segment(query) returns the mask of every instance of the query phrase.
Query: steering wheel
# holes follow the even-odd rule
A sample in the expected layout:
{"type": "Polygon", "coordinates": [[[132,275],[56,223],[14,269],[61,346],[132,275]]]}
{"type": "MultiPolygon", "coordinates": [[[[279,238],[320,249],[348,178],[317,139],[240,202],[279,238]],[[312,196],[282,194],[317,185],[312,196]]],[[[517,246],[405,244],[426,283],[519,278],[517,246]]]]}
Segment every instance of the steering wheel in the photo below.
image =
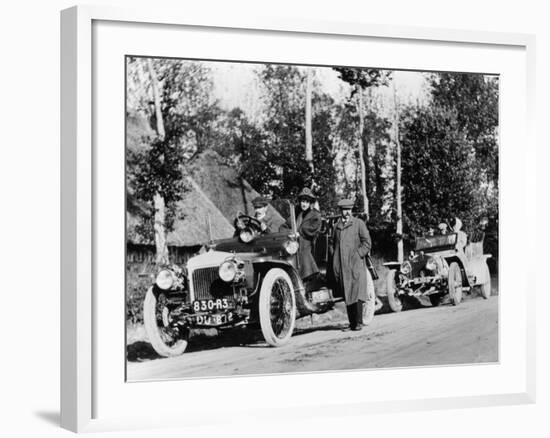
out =
{"type": "Polygon", "coordinates": [[[250,228],[255,231],[260,232],[262,231],[261,224],[261,222],[257,219],[251,216],[250,216],[242,214],[235,219],[235,228],[239,229],[250,228]],[[243,225],[239,227],[239,223],[243,225]]]}

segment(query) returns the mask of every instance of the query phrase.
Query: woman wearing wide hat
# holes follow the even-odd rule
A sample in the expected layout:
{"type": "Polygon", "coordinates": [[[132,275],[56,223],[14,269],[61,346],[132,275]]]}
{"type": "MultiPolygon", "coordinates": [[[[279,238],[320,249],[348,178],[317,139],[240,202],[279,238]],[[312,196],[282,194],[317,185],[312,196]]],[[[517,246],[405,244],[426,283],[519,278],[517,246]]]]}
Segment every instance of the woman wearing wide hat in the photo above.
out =
{"type": "Polygon", "coordinates": [[[299,270],[300,277],[304,280],[312,279],[320,272],[312,254],[313,244],[321,229],[322,223],[321,214],[313,208],[316,198],[310,189],[306,187],[302,190],[298,196],[298,200],[300,205],[300,212],[297,217],[296,224],[299,237],[299,248],[298,252],[299,270]]]}

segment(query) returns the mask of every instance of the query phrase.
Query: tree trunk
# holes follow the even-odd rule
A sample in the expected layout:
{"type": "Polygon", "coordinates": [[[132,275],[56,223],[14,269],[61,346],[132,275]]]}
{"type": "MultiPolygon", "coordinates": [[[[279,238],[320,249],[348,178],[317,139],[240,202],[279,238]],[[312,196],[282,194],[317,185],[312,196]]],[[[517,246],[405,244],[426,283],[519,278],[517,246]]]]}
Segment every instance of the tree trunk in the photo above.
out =
{"type": "Polygon", "coordinates": [[[154,196],[154,208],[155,212],[154,221],[154,232],[156,255],[156,262],[158,266],[166,265],[169,264],[169,253],[166,239],[165,216],[165,205],[164,198],[157,192],[154,196]]]}
{"type": "Polygon", "coordinates": [[[312,83],[311,72],[311,68],[308,67],[306,71],[307,71],[306,82],[306,94],[305,117],[305,137],[306,141],[305,150],[305,155],[309,170],[312,178],[314,173],[313,155],[312,144],[312,126],[311,93],[312,83]]]}
{"type": "Polygon", "coordinates": [[[359,120],[359,158],[361,169],[361,190],[363,198],[364,213],[366,214],[366,218],[369,219],[369,204],[366,189],[366,167],[364,157],[363,132],[364,128],[363,111],[363,101],[362,90],[359,88],[357,92],[357,101],[359,120]]]}
{"type": "MultiPolygon", "coordinates": [[[[159,266],[165,265],[169,263],[169,255],[166,236],[165,215],[165,200],[161,193],[157,191],[153,197],[154,209],[154,235],[156,255],[156,264],[159,266]]],[[[158,82],[155,70],[151,59],[147,58],[147,64],[151,80],[153,93],[157,133],[160,140],[164,140],[165,136],[165,130],[163,120],[160,96],[158,82]]]]}
{"type": "Polygon", "coordinates": [[[397,217],[396,232],[399,237],[397,242],[398,262],[402,263],[404,258],[403,241],[402,204],[401,195],[402,191],[401,180],[401,147],[399,137],[399,111],[397,101],[397,93],[394,81],[393,83],[394,113],[394,132],[396,148],[396,215],[397,217]]]}

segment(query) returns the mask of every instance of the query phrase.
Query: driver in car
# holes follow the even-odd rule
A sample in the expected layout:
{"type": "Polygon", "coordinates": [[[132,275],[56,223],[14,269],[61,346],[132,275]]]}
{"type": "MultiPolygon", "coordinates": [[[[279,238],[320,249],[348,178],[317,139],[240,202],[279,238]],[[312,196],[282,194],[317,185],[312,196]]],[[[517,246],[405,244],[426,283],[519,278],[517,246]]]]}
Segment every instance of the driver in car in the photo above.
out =
{"type": "Polygon", "coordinates": [[[274,233],[278,232],[283,223],[276,218],[268,208],[269,202],[266,197],[261,196],[257,196],[252,202],[254,210],[254,216],[260,223],[261,230],[263,234],[267,234],[274,233]]]}

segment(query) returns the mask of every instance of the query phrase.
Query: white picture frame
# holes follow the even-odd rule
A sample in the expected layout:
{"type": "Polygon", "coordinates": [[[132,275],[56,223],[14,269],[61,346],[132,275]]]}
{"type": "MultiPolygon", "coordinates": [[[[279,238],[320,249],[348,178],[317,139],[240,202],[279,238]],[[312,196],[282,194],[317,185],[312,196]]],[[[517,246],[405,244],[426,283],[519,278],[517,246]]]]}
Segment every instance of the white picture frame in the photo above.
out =
{"type": "MultiPolygon", "coordinates": [[[[299,38],[305,36],[343,37],[359,41],[383,41],[390,45],[404,43],[415,46],[444,46],[448,44],[470,50],[482,47],[489,51],[514,53],[523,60],[516,76],[510,73],[510,94],[520,106],[519,128],[502,123],[501,134],[504,141],[525,133],[525,163],[518,175],[520,183],[515,192],[502,190],[501,199],[506,207],[508,198],[521,196],[531,208],[505,215],[501,231],[503,248],[513,247],[526,251],[534,247],[533,236],[522,242],[514,241],[512,230],[519,223],[534,223],[535,143],[533,131],[534,115],[534,66],[535,40],[533,35],[481,32],[351,23],[325,22],[240,15],[240,18],[153,9],[141,11],[105,7],[77,6],[61,12],[61,368],[61,426],[74,432],[135,428],[194,425],[203,421],[200,410],[191,415],[162,411],[148,417],[138,412],[125,411],[122,393],[106,393],[107,383],[115,379],[123,387],[120,375],[106,377],[110,368],[124,367],[117,356],[109,362],[108,354],[97,354],[103,348],[104,330],[112,330],[116,339],[125,330],[114,323],[113,315],[103,312],[105,301],[97,298],[98,288],[111,278],[101,268],[103,260],[97,256],[106,247],[96,239],[102,223],[101,214],[109,204],[101,195],[105,192],[98,180],[98,167],[108,175],[110,169],[103,165],[104,157],[94,149],[102,134],[95,125],[102,116],[97,107],[104,104],[94,89],[104,76],[98,64],[103,48],[98,22],[116,26],[148,29],[155,34],[179,28],[215,34],[233,30],[251,39],[268,33],[275,38],[286,37],[299,38]],[[107,396],[113,398],[113,406],[103,408],[107,396]],[[523,78],[526,84],[514,83],[523,78]]],[[[321,400],[315,393],[300,403],[280,408],[289,417],[340,415],[363,415],[374,412],[391,412],[415,409],[432,409],[530,403],[535,401],[535,323],[533,267],[520,260],[518,267],[531,280],[522,284],[517,339],[510,340],[507,330],[511,323],[505,289],[501,305],[500,334],[501,350],[511,342],[520,347],[516,367],[502,375],[502,385],[497,382],[482,393],[464,391],[448,393],[432,391],[431,395],[417,396],[424,390],[412,384],[409,393],[395,392],[388,396],[342,401],[337,399],[321,400]],[[515,384],[507,388],[504,379],[515,384]]],[[[173,385],[185,386],[188,393],[199,392],[201,386],[222,386],[229,389],[236,380],[242,385],[277,385],[314,384],[318,378],[332,379],[335,375],[290,375],[277,378],[263,376],[176,382],[151,382],[133,386],[127,400],[143,394],[155,385],[156,394],[173,385]]],[[[484,373],[482,366],[462,370],[455,367],[437,369],[396,370],[404,380],[411,374],[431,373],[437,378],[445,379],[450,373],[484,373]]],[[[244,414],[257,419],[267,415],[267,409],[250,405],[244,414]]],[[[370,383],[373,373],[389,374],[394,371],[373,370],[351,375],[370,383]]],[[[514,150],[504,148],[501,161],[503,174],[507,162],[516,158],[514,150]]],[[[230,421],[232,413],[219,411],[217,422],[230,421]]],[[[408,68],[429,70],[434,66],[411,63],[408,68]]],[[[505,96],[501,108],[506,115],[512,101],[505,96]]],[[[506,368],[509,358],[505,355],[497,367],[506,368]]],[[[115,141],[114,150],[120,152],[125,146],[115,141]]],[[[337,377],[345,381],[351,373],[341,373],[337,377]]],[[[145,48],[144,55],[162,55],[145,48]]],[[[503,73],[497,67],[495,71],[480,70],[489,73],[503,73]]],[[[111,201],[120,203],[120,197],[111,201]]],[[[124,294],[121,288],[120,303],[124,294]]]]}

